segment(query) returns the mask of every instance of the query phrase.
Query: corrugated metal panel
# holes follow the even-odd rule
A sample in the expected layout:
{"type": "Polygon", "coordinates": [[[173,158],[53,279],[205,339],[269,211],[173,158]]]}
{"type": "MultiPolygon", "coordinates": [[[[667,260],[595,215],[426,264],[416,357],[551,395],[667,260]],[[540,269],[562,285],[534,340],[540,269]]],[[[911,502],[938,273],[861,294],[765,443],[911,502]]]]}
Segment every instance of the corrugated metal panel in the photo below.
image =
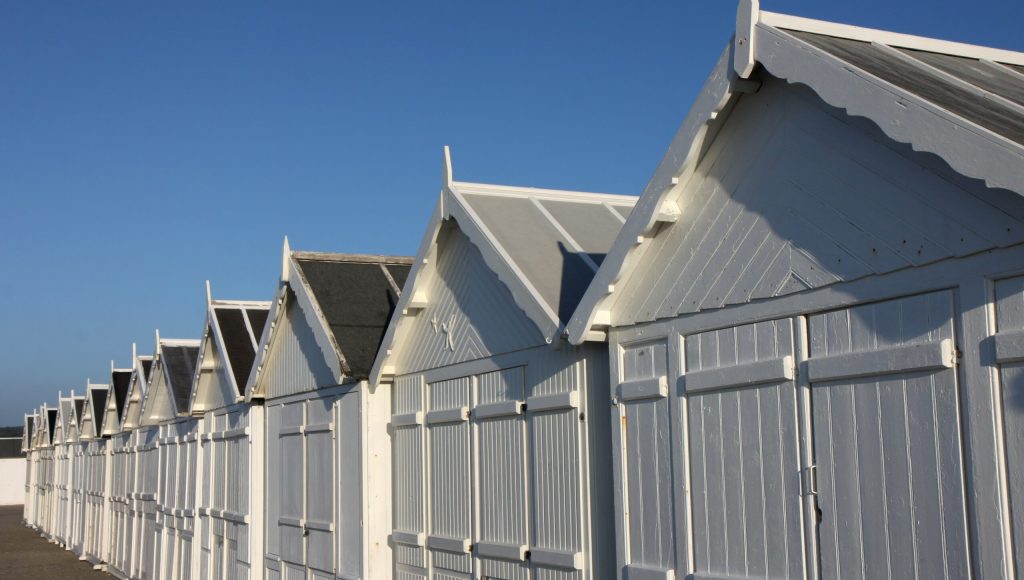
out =
{"type": "Polygon", "coordinates": [[[877,128],[842,116],[827,107],[808,90],[768,78],[755,97],[741,99],[690,180],[669,196],[684,209],[677,222],[666,226],[647,242],[643,261],[613,294],[613,323],[622,326],[777,296],[1024,242],[1024,202],[1007,191],[986,189],[941,167],[925,155],[892,144],[877,128]]]}
{"type": "Polygon", "coordinates": [[[689,444],[694,568],[698,574],[767,578],[791,578],[804,576],[804,544],[799,482],[800,467],[793,328],[790,319],[746,325],[685,337],[686,382],[688,394],[689,444]]]}
{"type": "Polygon", "coordinates": [[[1009,492],[1011,508],[1013,537],[1019,539],[1014,542],[1014,563],[1018,575],[1024,573],[1024,542],[1019,541],[1024,535],[1024,276],[997,281],[995,285],[996,336],[996,353],[1002,392],[1009,492]]]}
{"type": "Polygon", "coordinates": [[[337,382],[325,360],[323,353],[317,343],[311,327],[294,299],[289,299],[279,325],[270,355],[264,363],[263,371],[267,375],[261,378],[267,386],[266,397],[271,398],[315,390],[319,387],[333,385],[337,382]]]}
{"type": "Polygon", "coordinates": [[[952,362],[953,326],[953,294],[943,291],[811,316],[809,325],[814,439],[819,486],[821,570],[822,578],[870,577],[966,578],[970,576],[957,374],[952,362]],[[925,368],[905,370],[922,356],[928,360],[925,368]]]}
{"type": "Polygon", "coordinates": [[[417,290],[428,296],[429,306],[415,316],[404,318],[402,337],[394,349],[396,355],[389,362],[406,374],[486,357],[493,353],[510,352],[543,343],[543,337],[516,305],[509,291],[486,265],[478,250],[458,228],[448,227],[442,233],[438,245],[442,250],[437,257],[436,269],[426,281],[420,280],[417,290]]]}

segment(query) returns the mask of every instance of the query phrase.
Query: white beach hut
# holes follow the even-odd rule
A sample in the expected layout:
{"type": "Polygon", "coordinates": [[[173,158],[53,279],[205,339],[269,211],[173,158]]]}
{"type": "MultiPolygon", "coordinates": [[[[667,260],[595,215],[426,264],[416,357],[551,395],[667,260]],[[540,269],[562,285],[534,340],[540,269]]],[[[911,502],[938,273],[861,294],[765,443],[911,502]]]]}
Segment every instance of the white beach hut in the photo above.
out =
{"type": "Polygon", "coordinates": [[[244,402],[245,385],[250,373],[270,307],[268,302],[213,300],[207,282],[207,318],[192,384],[191,415],[201,418],[199,479],[196,495],[198,546],[198,573],[201,580],[227,578],[242,580],[262,578],[264,497],[262,493],[264,474],[263,456],[265,419],[263,406],[244,402]]]}
{"type": "MultiPolygon", "coordinates": [[[[563,340],[564,326],[637,198],[633,197],[454,182],[446,148],[441,197],[429,223],[400,302],[377,357],[369,381],[391,394],[390,425],[392,463],[390,541],[393,548],[393,572],[379,575],[406,578],[602,578],[613,570],[613,524],[608,507],[612,497],[608,411],[607,353],[603,345],[572,346],[563,340]]],[[[386,440],[389,431],[370,428],[367,438],[386,440]]]]}
{"type": "Polygon", "coordinates": [[[773,14],[746,0],[740,5],[736,35],[722,55],[568,327],[572,342],[610,339],[619,577],[623,578],[1011,578],[1023,571],[1024,413],[1020,400],[1024,333],[1024,54],[773,14]]]}
{"type": "Polygon", "coordinates": [[[386,508],[372,492],[374,483],[363,478],[366,464],[374,461],[376,447],[387,447],[382,440],[364,437],[363,418],[384,418],[387,410],[366,411],[372,403],[365,380],[409,269],[410,258],[303,252],[291,252],[286,241],[283,253],[281,281],[259,344],[255,365],[247,383],[247,400],[264,404],[266,416],[265,495],[265,577],[269,580],[300,578],[387,578],[388,570],[368,571],[371,554],[388,548],[366,539],[386,508]]]}

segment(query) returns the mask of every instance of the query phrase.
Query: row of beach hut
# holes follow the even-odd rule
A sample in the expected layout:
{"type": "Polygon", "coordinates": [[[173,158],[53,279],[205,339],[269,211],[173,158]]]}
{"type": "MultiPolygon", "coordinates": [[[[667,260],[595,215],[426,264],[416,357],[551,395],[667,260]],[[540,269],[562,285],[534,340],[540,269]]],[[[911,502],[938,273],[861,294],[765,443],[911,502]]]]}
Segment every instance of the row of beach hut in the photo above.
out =
{"type": "Polygon", "coordinates": [[[1024,113],[1024,54],[773,14],[743,0],[736,29],[641,198],[455,181],[446,149],[440,195],[415,258],[291,251],[285,241],[278,286],[270,301],[220,300],[207,291],[206,323],[194,341],[157,337],[151,356],[136,353],[107,379],[26,414],[26,524],[121,579],[298,579],[714,580],[748,578],[1012,578],[1024,575],[1024,113]]]}

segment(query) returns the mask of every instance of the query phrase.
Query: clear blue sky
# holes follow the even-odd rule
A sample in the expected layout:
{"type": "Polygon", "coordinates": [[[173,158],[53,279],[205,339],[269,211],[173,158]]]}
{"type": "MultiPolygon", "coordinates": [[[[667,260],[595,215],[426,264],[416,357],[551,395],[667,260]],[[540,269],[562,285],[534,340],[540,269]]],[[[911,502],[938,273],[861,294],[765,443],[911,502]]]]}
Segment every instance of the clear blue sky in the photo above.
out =
{"type": "MultiPolygon", "coordinates": [[[[111,358],[127,366],[133,340],[150,353],[155,327],[166,337],[198,337],[203,321],[204,279],[211,278],[216,297],[269,300],[277,281],[281,238],[287,233],[295,249],[413,254],[439,190],[441,146],[452,145],[456,179],[618,193],[640,193],[734,26],[735,2],[719,0],[617,3],[485,2],[258,3],[250,2],[10,2],[0,3],[0,264],[3,273],[0,330],[0,424],[20,424],[23,412],[73,388],[81,394],[87,377],[105,383],[111,358]]],[[[768,0],[766,10],[1024,51],[1024,3],[1014,0],[813,2],[808,0],[768,0]]]]}

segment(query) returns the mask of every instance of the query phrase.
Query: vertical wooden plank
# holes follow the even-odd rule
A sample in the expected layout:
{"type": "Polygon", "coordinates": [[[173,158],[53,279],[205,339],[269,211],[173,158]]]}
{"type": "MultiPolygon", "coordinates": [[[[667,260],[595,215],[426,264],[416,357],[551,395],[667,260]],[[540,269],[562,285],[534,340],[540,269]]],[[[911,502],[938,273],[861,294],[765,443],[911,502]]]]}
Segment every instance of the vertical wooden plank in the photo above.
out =
{"type": "Polygon", "coordinates": [[[961,283],[958,290],[959,308],[958,342],[961,353],[960,363],[961,381],[960,397],[963,407],[965,451],[968,486],[968,522],[970,531],[973,573],[979,578],[1009,578],[1013,576],[1009,528],[1010,522],[1006,478],[1002,419],[999,404],[994,352],[988,337],[995,332],[993,289],[991,280],[973,279],[961,283]]]}

